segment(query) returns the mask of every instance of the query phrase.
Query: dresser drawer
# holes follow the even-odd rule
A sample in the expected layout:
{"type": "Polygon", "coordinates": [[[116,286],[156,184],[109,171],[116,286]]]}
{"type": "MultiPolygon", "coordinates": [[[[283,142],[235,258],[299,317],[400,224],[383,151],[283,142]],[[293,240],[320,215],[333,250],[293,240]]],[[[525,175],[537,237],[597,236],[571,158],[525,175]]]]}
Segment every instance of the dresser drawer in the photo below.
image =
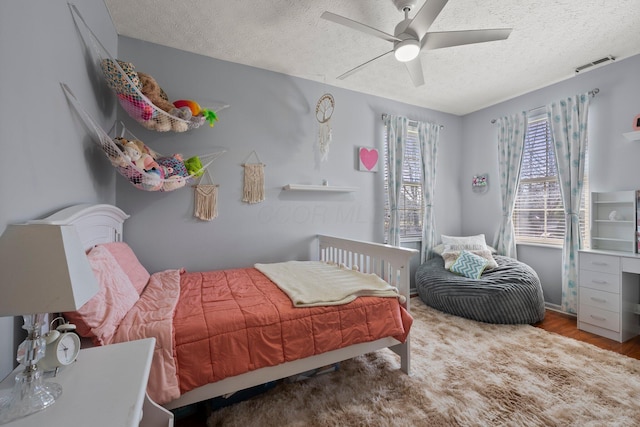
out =
{"type": "Polygon", "coordinates": [[[618,294],[581,287],[579,291],[580,303],[580,309],[586,306],[591,306],[615,312],[620,312],[620,299],[618,294]]]}
{"type": "Polygon", "coordinates": [[[579,268],[582,270],[586,270],[614,274],[619,274],[620,270],[620,258],[615,256],[611,256],[599,254],[587,253],[582,252],[579,256],[579,268]]]}
{"type": "Polygon", "coordinates": [[[640,274],[640,258],[636,258],[624,257],[622,259],[622,271],[625,272],[631,273],[640,274]]]}
{"type": "Polygon", "coordinates": [[[620,317],[618,312],[614,312],[591,306],[581,306],[578,315],[578,321],[590,324],[617,332],[620,330],[620,317]]]}
{"type": "Polygon", "coordinates": [[[579,284],[580,288],[587,288],[599,290],[618,294],[620,291],[620,278],[619,274],[615,274],[605,273],[580,269],[579,274],[579,284]]]}

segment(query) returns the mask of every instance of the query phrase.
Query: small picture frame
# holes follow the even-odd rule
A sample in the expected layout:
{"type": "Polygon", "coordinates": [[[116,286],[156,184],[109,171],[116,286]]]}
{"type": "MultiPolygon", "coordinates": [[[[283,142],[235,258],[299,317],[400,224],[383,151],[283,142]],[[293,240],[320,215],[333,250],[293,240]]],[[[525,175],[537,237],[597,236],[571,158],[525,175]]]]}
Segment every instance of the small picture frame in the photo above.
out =
{"type": "Polygon", "coordinates": [[[377,172],[378,168],[379,153],[377,149],[372,147],[358,147],[357,151],[358,155],[358,171],[377,172]]]}
{"type": "Polygon", "coordinates": [[[483,193],[487,191],[488,191],[488,186],[489,182],[488,178],[488,174],[484,173],[486,174],[478,174],[473,176],[472,181],[472,190],[477,193],[483,193]]]}

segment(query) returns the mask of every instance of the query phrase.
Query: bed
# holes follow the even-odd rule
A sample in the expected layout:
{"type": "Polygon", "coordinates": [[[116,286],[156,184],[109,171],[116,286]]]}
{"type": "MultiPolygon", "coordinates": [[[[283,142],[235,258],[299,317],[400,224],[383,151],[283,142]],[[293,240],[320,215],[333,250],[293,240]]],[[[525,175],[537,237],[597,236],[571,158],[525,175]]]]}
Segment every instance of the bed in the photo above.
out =
{"type": "Polygon", "coordinates": [[[113,205],[101,204],[71,206],[35,223],[71,224],[76,228],[102,287],[101,294],[115,294],[117,303],[100,301],[91,306],[91,301],[77,312],[65,315],[78,325],[79,334],[90,336],[94,344],[102,345],[153,336],[157,339],[147,392],[151,398],[170,410],[328,365],[379,349],[389,348],[400,356],[400,369],[408,375],[410,368],[409,260],[416,254],[415,250],[321,235],[313,236],[317,244],[312,257],[315,261],[293,261],[295,269],[300,264],[309,264],[326,274],[346,274],[380,280],[395,292],[393,296],[362,296],[343,304],[327,305],[295,306],[288,294],[273,283],[258,265],[249,268],[206,272],[188,272],[183,269],[161,271],[149,275],[123,240],[123,224],[128,215],[113,205]],[[105,312],[99,322],[92,318],[100,311],[105,312]]]}
{"type": "Polygon", "coordinates": [[[415,281],[418,294],[424,303],[440,311],[482,322],[501,324],[531,324],[544,320],[545,310],[542,286],[537,273],[528,265],[510,257],[498,255],[495,249],[487,245],[484,234],[466,236],[455,236],[441,235],[442,243],[434,247],[433,253],[437,255],[420,265],[415,274],[415,281]]]}

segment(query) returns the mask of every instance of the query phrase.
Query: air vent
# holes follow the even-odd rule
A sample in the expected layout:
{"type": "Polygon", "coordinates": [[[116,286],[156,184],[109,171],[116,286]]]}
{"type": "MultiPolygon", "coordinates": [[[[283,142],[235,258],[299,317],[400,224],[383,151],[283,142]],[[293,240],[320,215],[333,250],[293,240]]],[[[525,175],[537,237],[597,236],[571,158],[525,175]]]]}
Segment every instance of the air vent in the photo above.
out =
{"type": "Polygon", "coordinates": [[[615,60],[616,59],[612,56],[609,56],[605,57],[583,65],[576,68],[575,71],[576,74],[584,71],[596,66],[599,66],[615,60]]]}

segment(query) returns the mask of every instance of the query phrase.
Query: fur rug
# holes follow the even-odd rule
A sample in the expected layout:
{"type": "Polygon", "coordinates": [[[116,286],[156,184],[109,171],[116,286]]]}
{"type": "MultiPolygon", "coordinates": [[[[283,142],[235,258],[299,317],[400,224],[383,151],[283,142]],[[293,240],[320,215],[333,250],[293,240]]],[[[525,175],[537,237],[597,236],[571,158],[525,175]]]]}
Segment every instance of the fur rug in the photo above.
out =
{"type": "Polygon", "coordinates": [[[640,426],[640,361],[633,359],[527,325],[497,325],[480,323],[442,313],[426,306],[417,298],[412,298],[411,307],[415,321],[411,332],[412,356],[412,375],[408,376],[399,371],[399,358],[387,349],[342,362],[338,371],[297,383],[282,383],[267,393],[212,413],[207,426],[413,426],[640,426]]]}

